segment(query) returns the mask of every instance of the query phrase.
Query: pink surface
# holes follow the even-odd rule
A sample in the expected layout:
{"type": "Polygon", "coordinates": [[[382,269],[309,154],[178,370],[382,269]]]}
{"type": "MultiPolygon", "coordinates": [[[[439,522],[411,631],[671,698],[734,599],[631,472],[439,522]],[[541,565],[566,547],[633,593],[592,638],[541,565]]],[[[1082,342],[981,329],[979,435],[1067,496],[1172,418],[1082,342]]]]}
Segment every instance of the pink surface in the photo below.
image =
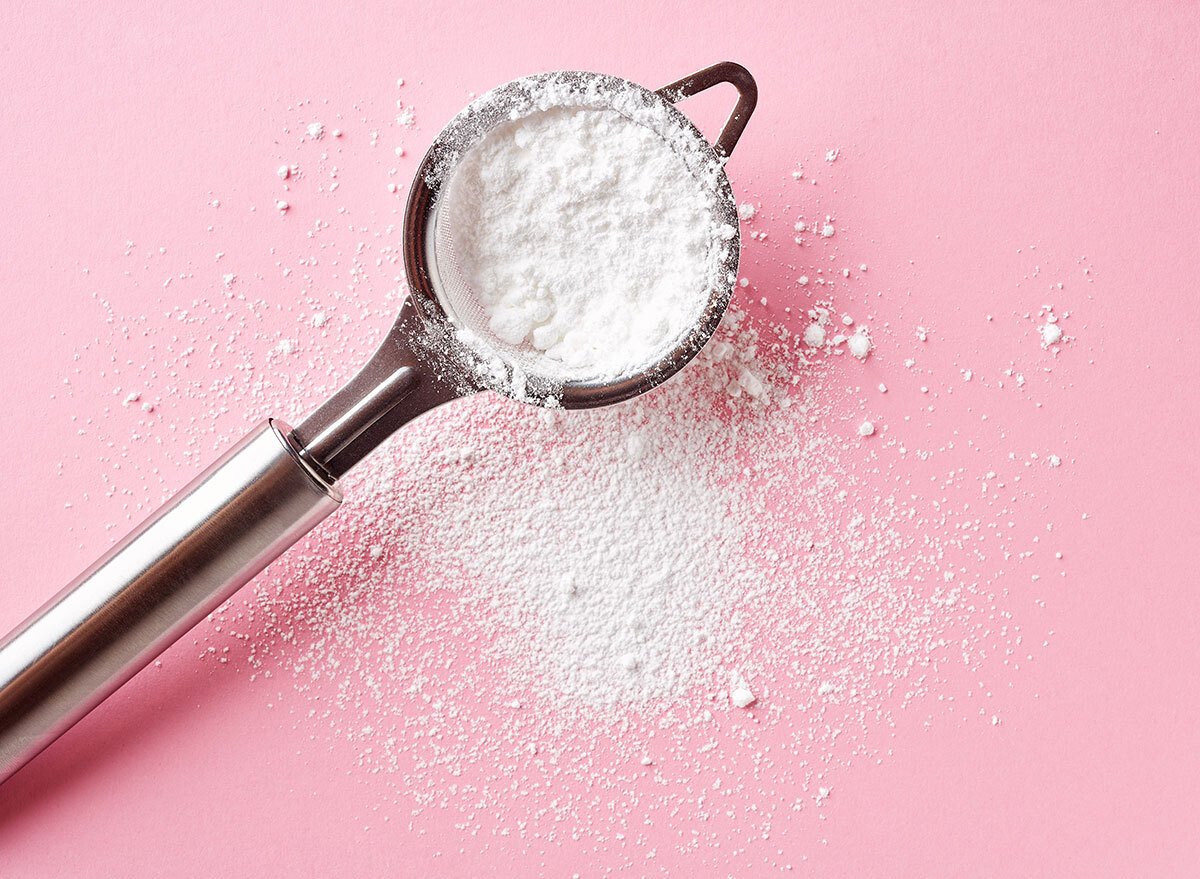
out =
{"type": "MultiPolygon", "coordinates": [[[[734,819],[704,828],[718,840],[684,853],[668,845],[688,816],[652,817],[645,846],[461,832],[450,813],[408,821],[409,807],[359,772],[347,748],[294,722],[283,682],[274,693],[198,662],[188,640],[0,789],[0,875],[373,875],[770,874],[790,865],[802,876],[1189,876],[1200,862],[1197,662],[1192,622],[1200,608],[1191,573],[1197,528],[1194,381],[1200,190],[1200,19],[1189,5],[1085,7],[867,4],[611,4],[579,20],[561,3],[405,5],[250,8],[219,2],[184,7],[29,4],[0,12],[4,218],[0,222],[0,363],[8,408],[1,433],[9,458],[0,549],[0,631],[11,628],[88,562],[258,413],[231,408],[191,444],[180,435],[195,403],[186,395],[158,401],[156,434],[175,454],[151,443],[120,453],[138,422],[101,368],[76,372],[76,354],[92,367],[147,358],[145,327],[171,337],[164,296],[180,305],[219,286],[216,249],[263,301],[259,347],[268,349],[299,286],[278,276],[277,262],[316,252],[306,233],[317,214],[300,202],[282,219],[272,205],[302,121],[317,115],[347,131],[341,202],[376,220],[396,210],[416,157],[469,95],[528,71],[570,67],[607,71],[655,86],[724,57],[744,63],[759,80],[761,104],[728,170],[740,198],[760,202],[773,247],[747,245],[744,268],[775,317],[796,293],[785,250],[797,204],[838,218],[841,261],[870,263],[871,289],[847,300],[893,328],[852,383],[890,385],[866,413],[934,448],[989,415],[989,455],[1060,453],[1065,466],[1028,477],[1042,488],[1015,527],[1034,533],[1051,520],[1065,560],[1037,584],[1018,565],[1003,584],[1034,659],[986,669],[1000,724],[969,722],[937,696],[896,715],[881,757],[843,767],[821,818],[778,819],[772,840],[757,839],[734,819]],[[919,378],[903,369],[917,323],[935,331],[920,363],[941,390],[964,369],[995,378],[1014,360],[1030,377],[1028,393],[943,393],[926,419],[919,378]],[[360,119],[389,117],[399,76],[418,115],[403,161],[352,149],[369,136],[360,119]],[[1052,301],[1072,338],[1057,357],[1039,348],[1033,314],[1052,301]],[[797,161],[820,179],[819,196],[791,187],[797,161]],[[146,315],[130,334],[110,322],[146,315]]],[[[298,416],[320,396],[281,377],[264,394],[276,414],[298,416]]],[[[365,308],[387,310],[394,271],[386,267],[357,288],[365,308]]],[[[186,366],[177,381],[211,382],[235,367],[186,366]]],[[[952,697],[974,685],[964,677],[941,694],[952,697]]],[[[370,346],[355,340],[346,365],[370,346]]]]}

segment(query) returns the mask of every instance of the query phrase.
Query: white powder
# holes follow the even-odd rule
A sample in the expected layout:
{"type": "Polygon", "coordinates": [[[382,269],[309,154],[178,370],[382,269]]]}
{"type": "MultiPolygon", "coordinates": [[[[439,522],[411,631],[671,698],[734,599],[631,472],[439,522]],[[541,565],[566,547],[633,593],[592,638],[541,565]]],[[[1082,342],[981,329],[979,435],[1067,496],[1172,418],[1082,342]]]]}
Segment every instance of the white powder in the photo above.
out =
{"type": "Polygon", "coordinates": [[[865,359],[868,355],[872,347],[870,339],[866,329],[860,326],[856,331],[847,341],[847,346],[851,354],[855,357],[861,360],[865,359]]]}
{"type": "Polygon", "coordinates": [[[727,663],[737,627],[737,597],[750,591],[759,575],[742,561],[755,519],[753,503],[718,479],[709,453],[719,422],[699,425],[688,419],[686,399],[741,399],[748,405],[766,403],[766,385],[747,358],[754,339],[726,329],[687,380],[670,384],[672,394],[649,407],[639,402],[605,410],[573,412],[531,410],[492,398],[472,415],[462,405],[436,414],[459,426],[410,437],[401,460],[381,464],[388,475],[359,490],[358,499],[393,497],[401,485],[409,502],[440,523],[435,527],[413,530],[380,523],[388,532],[382,539],[404,557],[428,559],[438,580],[490,605],[497,621],[497,648],[517,674],[533,681],[543,700],[569,710],[585,705],[618,707],[676,696],[708,684],[727,663]],[[536,446],[545,475],[520,482],[518,491],[493,468],[524,470],[536,446]],[[509,420],[515,413],[521,424],[500,446],[476,432],[484,421],[509,420]],[[438,479],[413,483],[403,474],[424,461],[440,470],[438,479]]]}
{"type": "Polygon", "coordinates": [[[712,290],[712,256],[735,231],[715,223],[710,191],[696,179],[670,145],[651,129],[612,110],[559,106],[498,126],[467,152],[454,171],[443,202],[460,270],[486,313],[490,332],[505,345],[545,352],[536,368],[558,378],[618,378],[658,361],[697,322],[712,290]]]}
{"type": "MultiPolygon", "coordinates": [[[[831,412],[817,401],[824,369],[806,367],[810,390],[792,397],[787,347],[763,361],[764,340],[734,311],[694,364],[656,393],[621,406],[581,413],[533,409],[490,395],[436,411],[405,430],[404,442],[370,460],[347,488],[356,505],[336,518],[329,543],[306,557],[287,581],[260,593],[260,607],[235,628],[258,628],[256,667],[278,648],[301,681],[332,675],[360,699],[382,701],[371,713],[372,734],[342,730],[377,747],[382,730],[402,743],[408,734],[391,706],[404,703],[409,682],[428,679],[444,651],[413,648],[409,608],[414,590],[430,599],[447,594],[459,609],[428,634],[433,642],[463,630],[487,633],[484,661],[456,659],[455,681],[472,681],[495,657],[508,683],[493,682],[497,704],[539,705],[539,734],[579,716],[624,723],[639,704],[654,713],[679,710],[684,727],[696,694],[723,688],[735,708],[758,699],[745,681],[773,669],[772,690],[787,683],[787,667],[850,683],[861,700],[885,673],[900,681],[925,662],[931,618],[959,605],[938,593],[924,598],[920,582],[945,582],[962,537],[954,525],[945,539],[901,493],[881,500],[846,469],[844,439],[816,428],[831,412]],[[297,591],[295,583],[320,582],[350,563],[363,572],[352,603],[297,591]],[[796,611],[808,617],[802,641],[765,643],[751,634],[756,624],[770,628],[796,611]],[[921,543],[909,549],[895,526],[929,525],[921,543]],[[298,626],[310,632],[303,647],[293,648],[288,633],[298,626]],[[755,461],[754,481],[729,461],[755,461]],[[364,655],[357,646],[365,635],[377,646],[364,655]],[[773,503],[786,503],[786,514],[770,513],[773,503]]],[[[454,729],[459,721],[440,711],[439,722],[454,729]]],[[[441,686],[438,699],[455,699],[441,686]]],[[[869,421],[857,433],[874,433],[869,421]]]]}
{"type": "Polygon", "coordinates": [[[746,687],[737,687],[732,690],[730,695],[732,703],[739,708],[744,708],[748,707],[756,701],[756,698],[750,689],[746,687]]]}
{"type": "MultiPolygon", "coordinates": [[[[412,833],[444,832],[453,823],[464,850],[485,851],[501,836],[528,855],[624,850],[629,872],[648,872],[635,858],[678,851],[721,851],[707,871],[745,875],[783,848],[803,857],[805,841],[844,766],[887,759],[891,727],[922,720],[998,724],[991,689],[1015,686],[1040,623],[1023,609],[1065,554],[1032,536],[1065,508],[1075,453],[1056,436],[1045,468],[1030,472],[997,451],[1012,417],[978,421],[933,410],[951,389],[971,406],[986,406],[992,392],[983,372],[965,385],[951,370],[929,371],[928,419],[963,434],[956,449],[935,446],[909,417],[890,416],[886,437],[864,443],[854,431],[881,377],[907,402],[916,340],[888,324],[912,325],[892,300],[871,321],[884,357],[871,380],[836,345],[806,346],[803,335],[810,321],[823,329],[862,303],[813,264],[811,287],[772,283],[801,271],[764,248],[753,254],[757,293],[796,307],[785,325],[757,325],[732,310],[714,339],[676,379],[638,400],[595,412],[548,412],[484,393],[419,418],[347,477],[345,506],[162,659],[161,668],[212,661],[222,686],[249,688],[267,723],[290,724],[364,786],[364,810],[412,833]],[[737,710],[739,688],[758,700],[751,711],[737,710]],[[661,830],[678,820],[684,829],[675,840],[661,830]]],[[[403,273],[396,198],[393,217],[359,216],[355,226],[317,223],[314,236],[276,239],[286,298],[270,303],[191,267],[170,247],[174,282],[160,303],[170,322],[117,314],[67,369],[64,394],[80,372],[111,374],[116,402],[136,389],[144,402],[110,406],[77,440],[113,477],[104,502],[128,526],[224,443],[246,431],[241,413],[288,412],[326,398],[364,359],[394,317],[393,278],[403,273]],[[221,382],[188,367],[209,355],[223,359],[221,382]],[[146,357],[127,358],[128,326],[149,345],[146,357]]],[[[245,227],[215,213],[212,241],[242,278],[259,277],[238,255],[245,227]]],[[[262,167],[297,159],[310,174],[324,173],[321,144],[302,137],[262,167]]],[[[306,215],[330,215],[341,203],[326,191],[295,186],[288,195],[306,215]]],[[[258,199],[270,205],[280,185],[264,175],[258,199]]],[[[277,215],[259,212],[263,235],[280,235],[277,215]]],[[[875,264],[881,287],[896,267],[875,264]]],[[[996,340],[1021,354],[1020,336],[996,340]]],[[[377,136],[344,147],[367,152],[377,136]]],[[[952,344],[934,334],[928,348],[952,344]]]]}
{"type": "Polygon", "coordinates": [[[1061,341],[1063,337],[1063,329],[1056,323],[1049,322],[1040,328],[1043,347],[1048,347],[1061,341]]]}

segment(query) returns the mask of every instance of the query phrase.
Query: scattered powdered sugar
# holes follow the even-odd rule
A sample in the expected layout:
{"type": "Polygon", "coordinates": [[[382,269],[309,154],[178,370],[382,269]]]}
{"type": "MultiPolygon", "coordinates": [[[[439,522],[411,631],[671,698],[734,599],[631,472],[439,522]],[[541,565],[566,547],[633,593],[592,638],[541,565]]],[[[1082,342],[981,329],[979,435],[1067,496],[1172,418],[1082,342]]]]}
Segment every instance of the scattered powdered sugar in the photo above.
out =
{"type": "MultiPolygon", "coordinates": [[[[466,837],[519,836],[533,849],[580,839],[649,851],[647,826],[658,826],[654,844],[723,853],[735,864],[752,846],[774,858],[777,836],[825,816],[837,771],[857,758],[884,759],[890,729],[904,708],[936,706],[966,722],[997,723],[988,684],[1032,657],[1004,577],[1015,572],[1026,585],[1053,565],[1028,525],[1044,536],[1052,516],[1024,465],[1044,459],[1046,479],[1070,473],[1059,454],[1024,459],[982,458],[965,422],[950,440],[931,445],[889,406],[927,407],[938,393],[984,394],[991,378],[977,361],[969,383],[956,368],[941,380],[911,359],[911,331],[898,341],[885,320],[837,298],[854,280],[839,268],[871,257],[871,282],[887,286],[886,261],[864,254],[770,279],[750,272],[758,291],[795,308],[794,323],[732,308],[714,338],[678,376],[644,397],[608,409],[567,412],[535,408],[490,393],[455,402],[414,421],[345,479],[345,506],[188,637],[204,662],[260,691],[319,747],[346,746],[362,781],[378,791],[379,809],[420,830],[452,824],[466,837]],[[734,852],[709,822],[734,817],[750,841],[734,852]],[[982,682],[964,691],[945,683],[954,668],[982,682]]],[[[110,336],[81,352],[75,370],[101,365],[119,388],[113,424],[89,423],[88,440],[126,464],[129,525],[173,487],[136,462],[166,458],[194,470],[243,429],[224,413],[288,415],[329,395],[387,328],[403,293],[398,223],[360,216],[331,189],[312,188],[327,172],[321,150],[371,149],[341,117],[345,139],[299,140],[306,173],[284,178],[296,210],[283,221],[351,212],[343,230],[317,219],[305,250],[280,255],[278,267],[294,302],[259,298],[256,275],[225,255],[237,283],[191,278],[181,265],[163,299],[167,323],[108,313],[110,336]],[[217,357],[222,378],[195,376],[192,357],[217,357]],[[149,346],[140,359],[112,353],[140,340],[149,346]]],[[[805,246],[850,249],[852,232],[805,246]]],[[[261,204],[272,204],[280,181],[266,173],[261,204]]]]}
{"type": "Polygon", "coordinates": [[[569,710],[578,703],[619,706],[684,694],[707,682],[722,663],[725,645],[737,635],[735,607],[756,574],[742,562],[754,514],[746,496],[720,484],[708,454],[709,436],[693,433],[660,406],[631,406],[603,414],[551,412],[532,418],[480,400],[472,413],[445,414],[456,440],[447,443],[444,435],[424,432],[374,478],[363,500],[383,508],[399,500],[401,508],[417,508],[436,525],[423,530],[384,527],[383,542],[404,557],[423,559],[435,581],[491,608],[495,648],[546,704],[569,710]],[[522,435],[493,443],[488,425],[515,415],[522,435]],[[429,457],[436,462],[437,479],[411,481],[429,457]]]}
{"type": "MultiPolygon", "coordinates": [[[[804,360],[796,337],[774,331],[771,343],[736,310],[695,362],[660,390],[624,405],[586,412],[539,410],[488,394],[448,406],[413,424],[347,480],[347,505],[307,551],[255,585],[255,600],[236,602],[215,616],[228,642],[252,645],[242,659],[256,675],[288,674],[337,734],[357,744],[364,768],[393,776],[399,796],[468,813],[517,808],[506,787],[514,777],[526,798],[545,775],[584,782],[614,804],[629,796],[618,781],[597,775],[596,759],[639,762],[652,741],[658,755],[691,764],[754,747],[755,734],[721,726],[721,714],[755,705],[767,726],[784,722],[793,730],[790,748],[772,757],[756,753],[757,770],[804,785],[829,771],[811,751],[833,750],[840,735],[869,730],[883,706],[909,704],[936,681],[939,662],[980,663],[1002,617],[975,554],[1013,539],[984,527],[969,504],[959,514],[903,490],[883,494],[855,472],[862,448],[839,436],[836,403],[823,399],[835,359],[804,360]],[[455,792],[453,778],[483,776],[455,792]],[[836,704],[836,723],[816,703],[836,704]]],[[[578,833],[602,833],[588,820],[591,800],[555,792],[535,800],[578,833]]],[[[875,451],[866,460],[889,469],[901,465],[905,450],[891,447],[886,466],[875,451]]],[[[765,814],[793,804],[760,802],[765,814]]]]}
{"type": "Polygon", "coordinates": [[[484,310],[489,333],[505,346],[530,346],[541,354],[535,367],[540,374],[573,379],[614,378],[636,372],[662,359],[699,319],[712,291],[714,260],[724,253],[712,203],[713,193],[696,179],[668,143],[654,131],[614,111],[560,106],[499,125],[466,152],[451,175],[440,204],[439,227],[444,223],[461,278],[484,310]]]}
{"type": "MultiPolygon", "coordinates": [[[[727,675],[741,675],[738,642],[745,599],[760,584],[765,572],[746,561],[749,550],[765,538],[760,496],[746,491],[717,460],[738,453],[739,437],[762,435],[766,413],[788,399],[757,355],[758,336],[735,311],[695,365],[653,398],[598,411],[538,411],[488,395],[444,408],[407,429],[394,454],[381,453],[350,479],[352,506],[339,517],[349,528],[370,534],[369,556],[379,563],[380,587],[359,592],[354,604],[312,605],[287,586],[247,614],[269,621],[254,662],[268,659],[274,627],[313,626],[318,650],[291,662],[321,670],[329,643],[359,636],[371,619],[402,615],[408,587],[420,588],[392,558],[413,561],[436,592],[452,589],[466,606],[488,611],[479,624],[489,633],[490,653],[508,667],[515,702],[529,698],[568,717],[583,709],[626,711],[636,703],[682,697],[727,675]],[[428,525],[414,530],[403,510],[414,513],[428,525]],[[394,576],[409,584],[402,590],[387,582],[394,576]]],[[[303,562],[325,570],[330,560],[317,555],[303,562]]],[[[397,683],[422,673],[414,668],[398,675],[397,683]]]]}

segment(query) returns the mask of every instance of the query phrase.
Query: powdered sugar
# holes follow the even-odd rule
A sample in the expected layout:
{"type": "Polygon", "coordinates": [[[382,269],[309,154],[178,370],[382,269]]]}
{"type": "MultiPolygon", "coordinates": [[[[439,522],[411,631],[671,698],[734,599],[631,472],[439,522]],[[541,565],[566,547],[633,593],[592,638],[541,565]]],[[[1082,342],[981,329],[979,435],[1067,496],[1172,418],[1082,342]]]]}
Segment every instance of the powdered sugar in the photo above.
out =
{"type": "Polygon", "coordinates": [[[483,584],[495,609],[500,648],[522,672],[537,677],[541,694],[550,701],[624,705],[681,694],[707,682],[733,632],[730,611],[754,574],[742,564],[745,513],[732,514],[740,499],[715,483],[703,457],[686,453],[696,440],[677,434],[664,412],[632,409],[618,418],[555,414],[533,428],[533,438],[547,444],[546,478],[513,491],[511,484],[481,477],[479,459],[496,451],[471,444],[464,451],[472,466],[452,469],[449,491],[421,499],[432,506],[442,527],[431,533],[394,535],[406,554],[425,555],[466,574],[466,581],[483,584]],[[581,457],[574,439],[593,430],[602,438],[581,457]],[[646,506],[651,495],[672,499],[671,505],[646,506]],[[699,541],[706,547],[703,553],[693,551],[699,541]]]}
{"type": "Polygon", "coordinates": [[[747,687],[735,687],[730,694],[731,701],[737,708],[747,708],[756,701],[755,697],[752,691],[747,687]]]}
{"type": "Polygon", "coordinates": [[[531,347],[543,355],[536,368],[539,373],[576,379],[613,378],[638,371],[659,360],[696,324],[711,292],[711,257],[720,242],[709,193],[658,134],[614,111],[561,106],[495,127],[465,154],[452,175],[441,208],[462,277],[487,314],[487,330],[504,345],[531,347]]]}
{"type": "Polygon", "coordinates": [[[853,335],[848,338],[847,345],[848,349],[853,356],[861,360],[865,359],[868,355],[871,349],[871,343],[867,330],[862,327],[858,327],[853,335]]]}
{"type": "MultiPolygon", "coordinates": [[[[840,268],[870,258],[872,290],[895,298],[895,269],[882,255],[856,251],[850,217],[830,241],[814,234],[808,247],[843,250],[835,260],[772,267],[768,246],[756,237],[748,274],[754,285],[709,344],[683,373],[648,396],[602,412],[545,412],[485,393],[420,418],[347,478],[345,507],[220,612],[165,662],[211,662],[215,678],[287,713],[285,722],[370,787],[370,807],[417,830],[455,824],[462,837],[520,836],[533,852],[572,838],[646,854],[644,823],[658,822],[652,845],[728,850],[707,820],[731,816],[754,838],[816,827],[841,766],[855,758],[884,759],[903,707],[920,703],[993,728],[990,689],[950,686],[946,669],[968,669],[975,680],[1009,684],[1028,617],[1013,616],[1015,572],[1026,586],[1052,562],[1023,533],[1053,516],[1048,495],[1027,506],[1037,479],[1071,476],[1074,459],[1057,437],[1040,445],[1042,467],[1014,472],[998,449],[1004,442],[964,419],[936,445],[908,416],[947,396],[985,402],[992,374],[973,353],[974,379],[964,384],[957,364],[938,375],[931,364],[942,334],[919,346],[907,320],[895,324],[846,293],[855,282],[840,268]],[[855,326],[870,326],[871,357],[861,362],[849,355],[855,326]],[[768,320],[757,304],[761,295],[794,308],[793,320],[768,320]],[[678,817],[683,830],[674,844],[666,827],[678,817]],[[989,654],[1006,677],[981,670],[989,654]],[[920,346],[921,365],[899,366],[920,346]]],[[[125,421],[87,426],[102,455],[121,454],[120,478],[144,480],[133,510],[174,487],[138,463],[182,460],[192,470],[241,429],[227,413],[298,415],[298,402],[324,399],[384,332],[403,293],[396,230],[315,182],[327,178],[317,151],[370,146],[343,119],[345,139],[299,140],[305,173],[285,181],[294,214],[263,229],[350,212],[345,228],[318,221],[308,242],[276,241],[289,298],[280,305],[255,293],[262,280],[219,224],[213,240],[238,280],[227,287],[215,272],[189,281],[181,262],[162,308],[172,316],[166,329],[118,314],[109,331],[147,333],[150,351],[134,365],[112,359],[115,337],[81,352],[80,369],[110,368],[119,403],[134,389],[161,406],[149,419],[134,404],[113,407],[125,421]],[[195,375],[197,351],[223,360],[220,379],[195,375]]],[[[385,135],[385,166],[359,174],[379,193],[394,155],[385,135]]],[[[270,206],[281,182],[266,172],[260,205],[270,206]]],[[[1014,350],[1047,318],[1029,313],[1014,350]]],[[[753,855],[774,857],[775,838],[753,855]]],[[[817,845],[798,832],[788,845],[817,845]]]]}

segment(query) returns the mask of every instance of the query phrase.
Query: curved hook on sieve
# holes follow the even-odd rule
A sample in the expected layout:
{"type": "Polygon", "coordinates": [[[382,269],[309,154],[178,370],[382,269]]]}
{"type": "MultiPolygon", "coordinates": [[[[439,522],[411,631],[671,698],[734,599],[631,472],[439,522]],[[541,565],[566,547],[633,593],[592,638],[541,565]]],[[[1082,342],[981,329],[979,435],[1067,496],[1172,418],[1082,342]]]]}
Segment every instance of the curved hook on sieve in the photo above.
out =
{"type": "Polygon", "coordinates": [[[747,69],[734,62],[721,62],[661,88],[656,93],[673,103],[694,95],[722,82],[730,83],[738,90],[739,97],[734,109],[714,145],[716,150],[725,157],[729,156],[740,138],[757,103],[757,86],[753,77],[747,69]]]}

